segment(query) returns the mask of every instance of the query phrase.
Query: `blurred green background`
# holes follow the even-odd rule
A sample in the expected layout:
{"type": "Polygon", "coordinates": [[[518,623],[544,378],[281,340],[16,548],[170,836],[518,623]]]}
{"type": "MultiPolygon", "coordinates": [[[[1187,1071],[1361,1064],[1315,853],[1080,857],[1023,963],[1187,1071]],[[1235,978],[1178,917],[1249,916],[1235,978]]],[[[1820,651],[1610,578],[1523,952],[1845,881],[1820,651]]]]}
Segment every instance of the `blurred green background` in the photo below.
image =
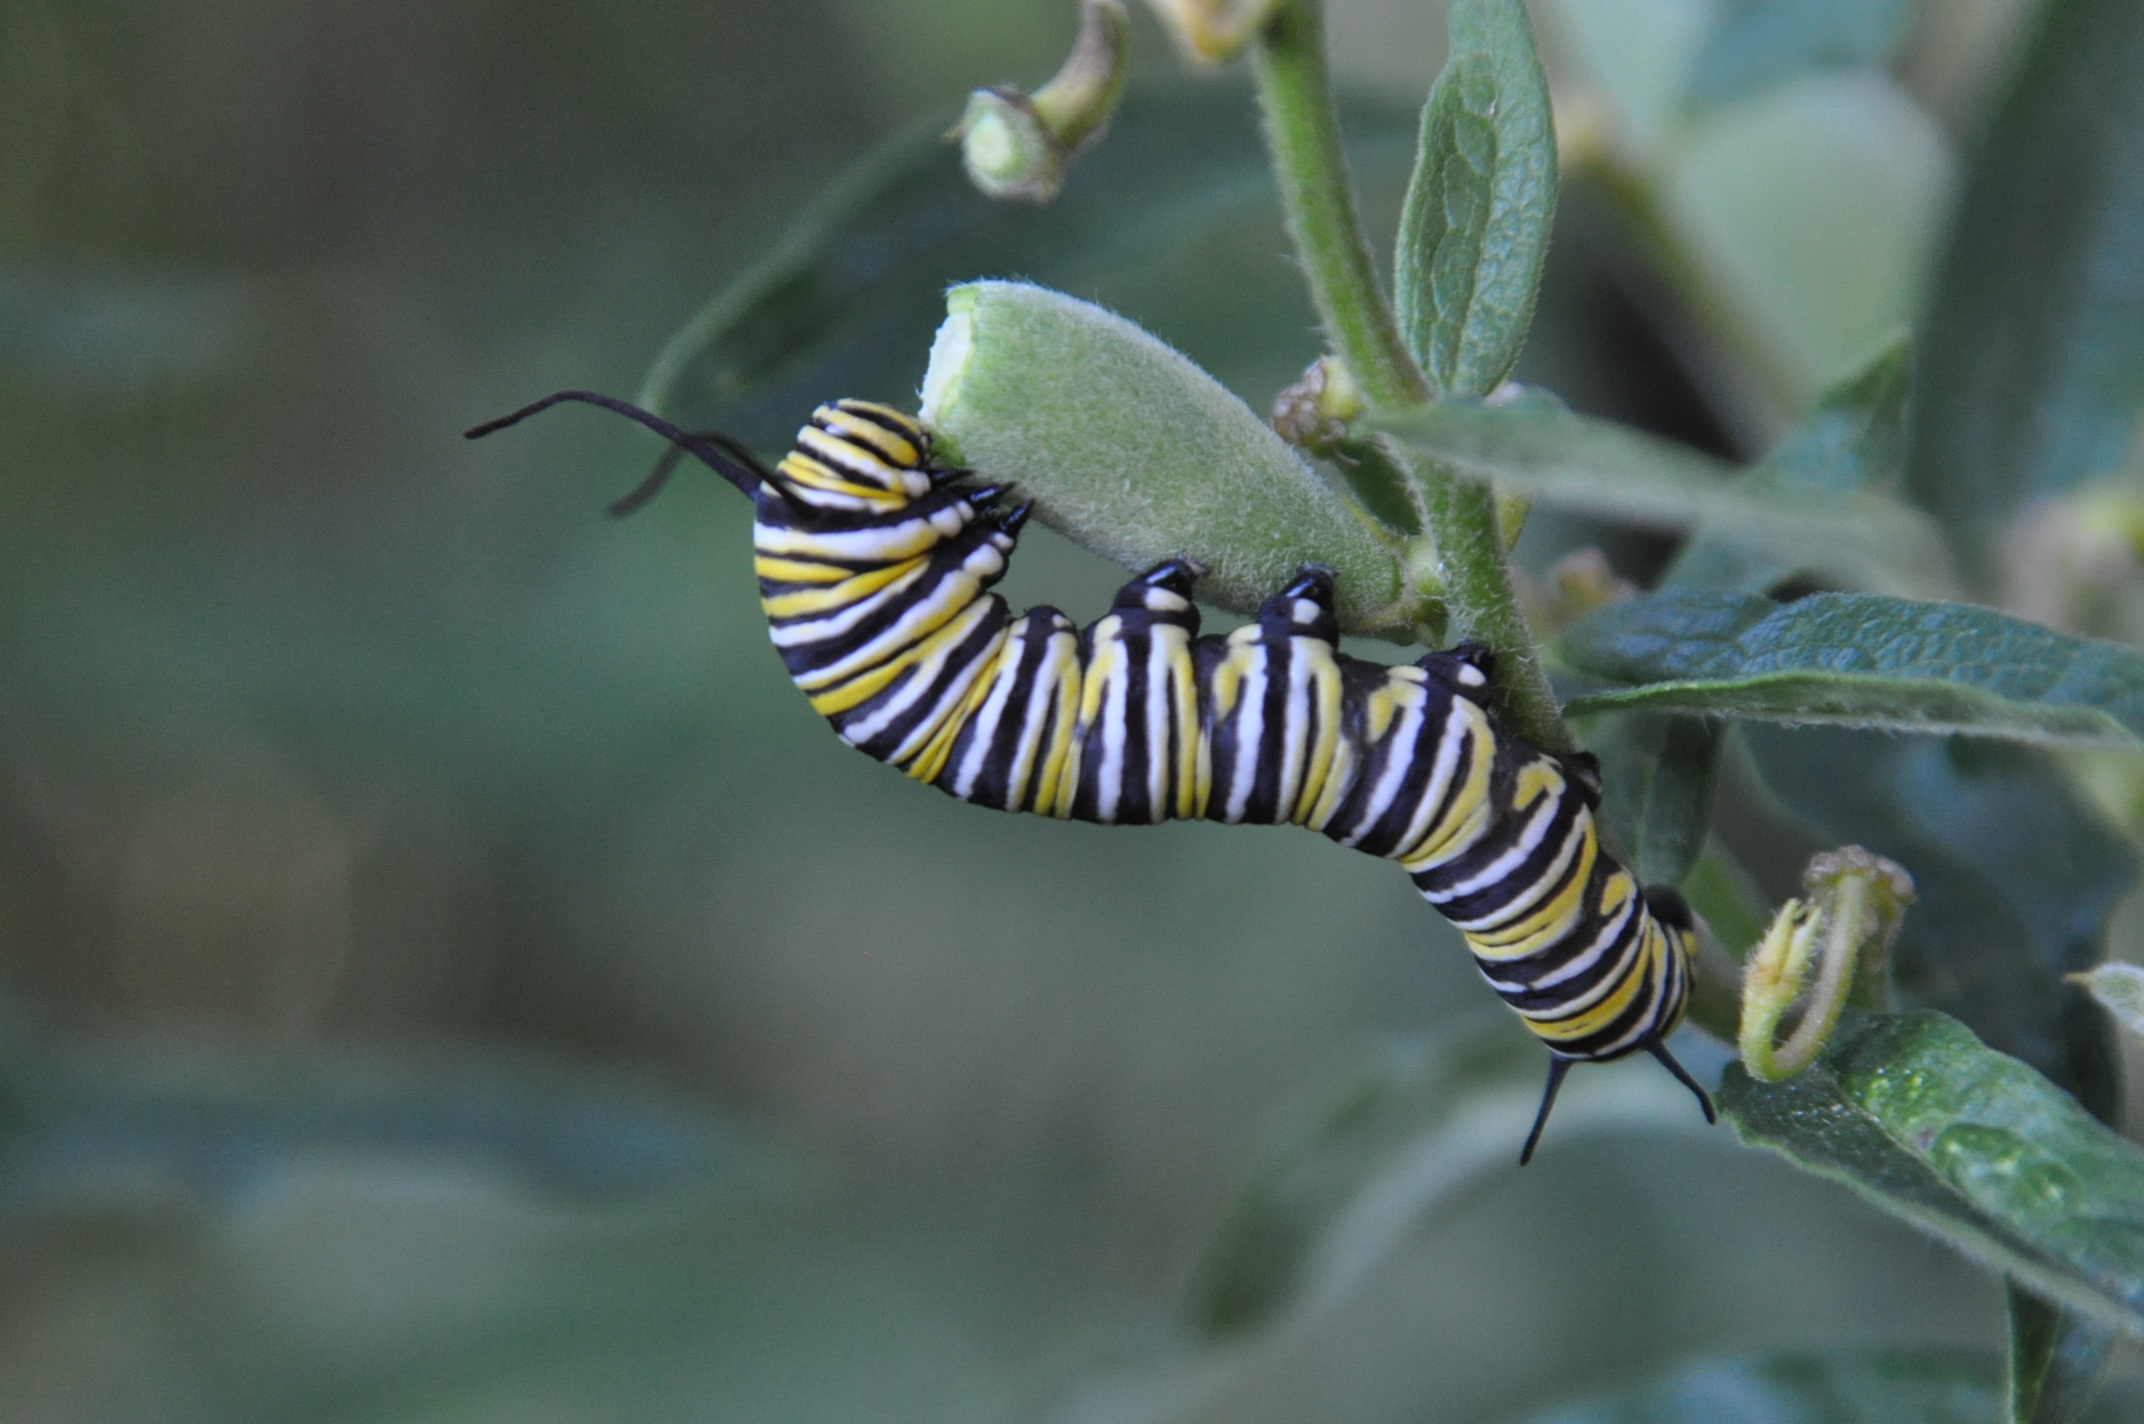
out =
{"type": "MultiPolygon", "coordinates": [[[[472,448],[460,429],[562,384],[631,393],[663,340],[758,254],[849,160],[984,82],[1041,79],[1073,30],[1062,0],[798,0],[788,5],[8,0],[0,24],[0,1420],[446,1421],[1169,1419],[1427,1421],[1500,1419],[1701,1354],[1824,1346],[1998,1346],[1999,1283],[1835,1191],[1716,1135],[1570,1141],[1421,1229],[1336,1310],[1218,1356],[1189,1357],[1178,1299],[1279,1106],[1378,1038],[1470,1019],[1489,1002],[1450,933],[1387,868],[1291,833],[1194,826],[1132,833],[979,814],[845,750],[790,689],[756,619],[743,504],[698,481],[622,525],[600,517],[652,455],[634,431],[575,417],[472,448]]],[[[1800,302],[1796,264],[1837,264],[1752,209],[1783,185],[1750,155],[1811,152],[1777,99],[1679,158],[1672,193],[1732,312],[1699,341],[1597,199],[1571,197],[1525,374],[1587,408],[1746,455],[1914,302],[1961,139],[2001,75],[2015,3],[1930,5],[1894,68],[1842,94],[1789,96],[1839,132],[1895,123],[1864,165],[1818,163],[1806,182],[1844,209],[1902,191],[1829,314],[1800,302]]],[[[1262,405],[1317,346],[1277,223],[1266,212],[1083,290],[1155,325],[1262,405]]],[[[1442,60],[1441,4],[1331,0],[1337,67],[1405,120],[1442,60]]],[[[1600,85],[1640,84],[1680,6],[1619,2],[1545,27],[1558,83],[1584,57],[1600,85]]],[[[1012,599],[1098,610],[1121,573],[1041,532],[1006,587],[1012,599]]],[[[1188,75],[1140,16],[1140,85],[1221,83],[1188,75]]],[[[1600,532],[1544,517],[1525,550],[1536,566],[1600,532]]],[[[1369,195],[1381,247],[1396,209],[1397,172],[1369,195]]],[[[1658,543],[1624,537],[1617,564],[1642,570],[1658,543]]]]}

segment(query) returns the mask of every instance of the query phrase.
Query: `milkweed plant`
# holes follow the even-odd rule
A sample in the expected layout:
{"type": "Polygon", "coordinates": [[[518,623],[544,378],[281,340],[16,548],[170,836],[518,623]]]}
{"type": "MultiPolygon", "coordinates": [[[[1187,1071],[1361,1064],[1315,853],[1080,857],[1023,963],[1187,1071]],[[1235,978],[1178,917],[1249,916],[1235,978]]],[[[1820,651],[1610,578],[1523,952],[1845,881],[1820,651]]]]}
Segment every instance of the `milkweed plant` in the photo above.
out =
{"type": "MultiPolygon", "coordinates": [[[[1737,101],[1881,65],[1902,41],[1911,5],[1735,5],[1691,49],[1677,83],[1641,102],[1614,74],[1552,94],[1522,0],[1450,0],[1450,59],[1405,134],[1335,102],[1317,0],[1155,1],[1155,15],[1196,68],[1249,70],[1267,167],[1317,319],[1284,389],[1236,390],[1124,316],[1035,280],[1180,238],[1191,194],[1248,183],[1256,144],[1156,145],[1201,99],[1126,88],[1133,25],[1117,0],[1084,0],[1075,51],[1047,85],[976,92],[947,148],[940,128],[898,138],[839,181],[781,248],[705,310],[662,354],[640,402],[684,426],[714,425],[768,444],[821,398],[901,394],[853,388],[856,373],[906,372],[943,454],[1032,502],[1039,520],[1130,569],[1182,555],[1207,566],[1200,599],[1244,613],[1306,563],[1333,570],[1343,631],[1396,644],[1490,646],[1498,722],[1537,749],[1599,755],[1606,843],[1646,883],[1679,887],[1704,922],[1704,961],[1685,1036],[1712,1040],[1719,1109],[1740,1142],[1849,1189],[2003,1278],[2011,1338],[2001,1379],[1886,1356],[1816,1355],[1742,1380],[1786,1417],[1820,1396],[1889,1419],[2114,1417],[2095,1392],[2123,1340],[2144,1335],[2144,1153],[2119,1134],[2121,1035],[2144,1031],[2144,972],[2105,962],[2109,917],[2135,881],[2144,810],[2144,625],[2102,570],[2144,552],[2144,9],[2122,0],[2051,0],[2032,17],[2023,55],[1962,176],[1916,325],[1826,347],[1804,308],[1853,306],[1814,268],[1767,288],[1722,257],[1678,185],[1737,101]],[[1553,391],[1513,380],[1548,262],[1561,185],[1618,214],[1634,264],[1680,317],[1670,344],[1702,356],[1722,437],[1711,451],[1574,410],[1553,391]],[[1528,571],[1512,552],[1531,514],[1630,537],[1528,571]],[[1388,266],[1371,245],[1350,169],[1407,174],[1388,266]],[[1767,905],[1783,874],[1731,832],[1755,818],[1796,829],[1802,894],[1767,905]],[[1112,126],[1139,130],[1146,175],[1111,157],[1112,126]]],[[[1187,1311],[1215,1350],[1283,1328],[1344,1296],[1430,1202],[1511,1169],[1539,1063],[1500,1022],[1377,1064],[1253,1169],[1203,1261],[1187,1311]]],[[[1675,1088],[1576,1083],[1559,1120],[1565,1132],[1702,1132],[1675,1088]]],[[[1555,1418],[1682,1420],[1686,1377],[1555,1418]]],[[[1561,5],[1581,78],[1593,12],[1561,5]]]]}

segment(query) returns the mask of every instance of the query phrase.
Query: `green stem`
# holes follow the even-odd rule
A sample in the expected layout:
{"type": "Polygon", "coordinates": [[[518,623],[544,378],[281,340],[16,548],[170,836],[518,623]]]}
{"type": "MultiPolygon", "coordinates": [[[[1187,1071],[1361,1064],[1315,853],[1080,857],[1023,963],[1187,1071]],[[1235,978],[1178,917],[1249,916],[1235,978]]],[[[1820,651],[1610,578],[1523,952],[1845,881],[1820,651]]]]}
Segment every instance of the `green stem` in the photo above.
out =
{"type": "Polygon", "coordinates": [[[1445,597],[1458,635],[1487,645],[1496,651],[1494,683],[1498,694],[1497,711],[1503,726],[1528,744],[1547,752],[1569,751],[1576,745],[1565,724],[1511,578],[1499,526],[1496,496],[1490,484],[1418,461],[1417,472],[1429,487],[1430,527],[1445,580],[1445,597]]]}
{"type": "Polygon", "coordinates": [[[1379,283],[1372,254],[1362,234],[1343,152],[1324,51],[1320,0],[1286,0],[1276,10],[1253,49],[1253,66],[1267,135],[1291,233],[1330,341],[1372,406],[1401,410],[1428,401],[1433,393],[1402,338],[1379,283]]]}
{"type": "MultiPolygon", "coordinates": [[[[1282,0],[1253,49],[1253,65],[1265,127],[1292,237],[1333,348],[1372,407],[1392,412],[1424,404],[1436,396],[1399,332],[1360,228],[1342,148],[1324,50],[1320,0],[1282,0]]],[[[1429,531],[1443,575],[1445,599],[1461,634],[1496,649],[1499,713],[1512,732],[1542,750],[1561,751],[1573,747],[1513,587],[1499,530],[1495,497],[1489,485],[1435,467],[1417,466],[1416,475],[1428,491],[1429,531]]]]}

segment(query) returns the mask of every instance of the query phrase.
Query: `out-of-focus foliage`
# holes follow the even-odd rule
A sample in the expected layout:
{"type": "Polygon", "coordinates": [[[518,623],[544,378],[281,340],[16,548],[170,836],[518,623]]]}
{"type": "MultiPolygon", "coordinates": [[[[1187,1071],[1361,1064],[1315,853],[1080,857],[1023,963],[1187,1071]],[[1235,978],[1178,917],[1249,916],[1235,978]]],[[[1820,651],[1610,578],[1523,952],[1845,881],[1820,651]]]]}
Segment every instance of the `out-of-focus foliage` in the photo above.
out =
{"type": "MultiPolygon", "coordinates": [[[[655,448],[584,413],[472,450],[454,432],[560,384],[630,392],[681,326],[650,387],[673,412],[773,447],[826,395],[910,399],[950,282],[1027,276],[1137,319],[1260,409],[1320,351],[1241,90],[1185,76],[1137,16],[1133,99],[1048,210],[988,205],[934,138],[975,86],[1050,72],[1073,32],[1073,6],[830,0],[789,7],[26,3],[0,15],[0,931],[0,1417],[45,1421],[1150,1420],[1673,1418],[1721,1399],[1811,1417],[1996,1418],[2003,1289],[1847,1195],[1716,1133],[1606,1131],[1663,1117],[1648,1064],[1589,1073],[1526,1174],[1510,1170],[1539,1061],[1517,1028],[1434,1031],[1485,1002],[1452,937],[1391,874],[1302,836],[1189,826],[1138,834],[983,816],[851,755],[795,699],[755,617],[742,503],[689,484],[624,526],[599,517],[655,448]],[[1268,1134],[1273,1106],[1391,1034],[1408,1038],[1356,1097],[1322,1098],[1268,1134]]],[[[1904,358],[1866,365],[1940,265],[1930,360],[1915,418],[1914,493],[1954,526],[2004,515],[2031,493],[2110,474],[2125,409],[2120,324],[2136,177],[2135,28],[2122,5],[2057,0],[2012,92],[2000,56],[2021,7],[1549,0],[1538,5],[1567,176],[1520,379],[1570,404],[1449,411],[1475,441],[1640,425],[1621,464],[1582,439],[1542,456],[1614,476],[1554,509],[1546,473],[1520,555],[1535,574],[1581,543],[1650,584],[1685,529],[1751,594],[1809,577],[1925,598],[1924,520],[1890,497],[1904,358]],[[1815,550],[1791,519],[1826,499],[1889,520],[1815,550]],[[1943,229],[1959,144],[1970,142],[1965,219],[1943,229]]],[[[1812,839],[1858,839],[1909,864],[1923,889],[1900,950],[1902,988],[2111,1114],[2111,1041],[2067,973],[2093,964],[2133,857],[2042,751],[1831,731],[1716,735],[1618,713],[1642,869],[1773,888],[1812,839]]],[[[1371,231],[1390,250],[1443,8],[1329,2],[1340,72],[1376,85],[1344,110],[1371,231]]],[[[2017,1333],[2044,1419],[2106,1343],[2027,1306],[2017,1333]]],[[[1038,533],[1006,591],[1096,611],[1118,572],[1038,533]]]]}
{"type": "Polygon", "coordinates": [[[1927,367],[1916,427],[1914,482],[1919,499],[1953,524],[1979,535],[2030,501],[2105,473],[2118,463],[2138,431],[2137,410],[2144,401],[2144,119],[2144,89],[2133,81],[2144,60],[2144,18],[2124,0],[2069,0],[2051,6],[1968,177],[1935,280],[1927,321],[1927,367]]]}

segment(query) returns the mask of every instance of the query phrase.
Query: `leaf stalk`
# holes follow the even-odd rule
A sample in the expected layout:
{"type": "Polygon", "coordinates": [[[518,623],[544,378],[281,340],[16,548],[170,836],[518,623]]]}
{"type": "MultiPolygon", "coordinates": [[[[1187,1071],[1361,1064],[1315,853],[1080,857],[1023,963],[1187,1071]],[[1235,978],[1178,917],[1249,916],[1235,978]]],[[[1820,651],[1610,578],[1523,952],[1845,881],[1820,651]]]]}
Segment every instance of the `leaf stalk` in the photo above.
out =
{"type": "MultiPolygon", "coordinates": [[[[1267,138],[1293,242],[1333,349],[1372,409],[1394,413],[1428,404],[1437,396],[1402,336],[1361,230],[1341,144],[1324,45],[1320,0],[1285,0],[1276,6],[1252,50],[1252,66],[1267,138]]],[[[1420,459],[1413,471],[1427,491],[1427,548],[1443,571],[1441,591],[1459,635],[1488,643],[1498,654],[1496,682],[1500,714],[1511,731],[1542,750],[1565,751],[1573,747],[1509,573],[1494,491],[1488,484],[1420,459]]]]}

